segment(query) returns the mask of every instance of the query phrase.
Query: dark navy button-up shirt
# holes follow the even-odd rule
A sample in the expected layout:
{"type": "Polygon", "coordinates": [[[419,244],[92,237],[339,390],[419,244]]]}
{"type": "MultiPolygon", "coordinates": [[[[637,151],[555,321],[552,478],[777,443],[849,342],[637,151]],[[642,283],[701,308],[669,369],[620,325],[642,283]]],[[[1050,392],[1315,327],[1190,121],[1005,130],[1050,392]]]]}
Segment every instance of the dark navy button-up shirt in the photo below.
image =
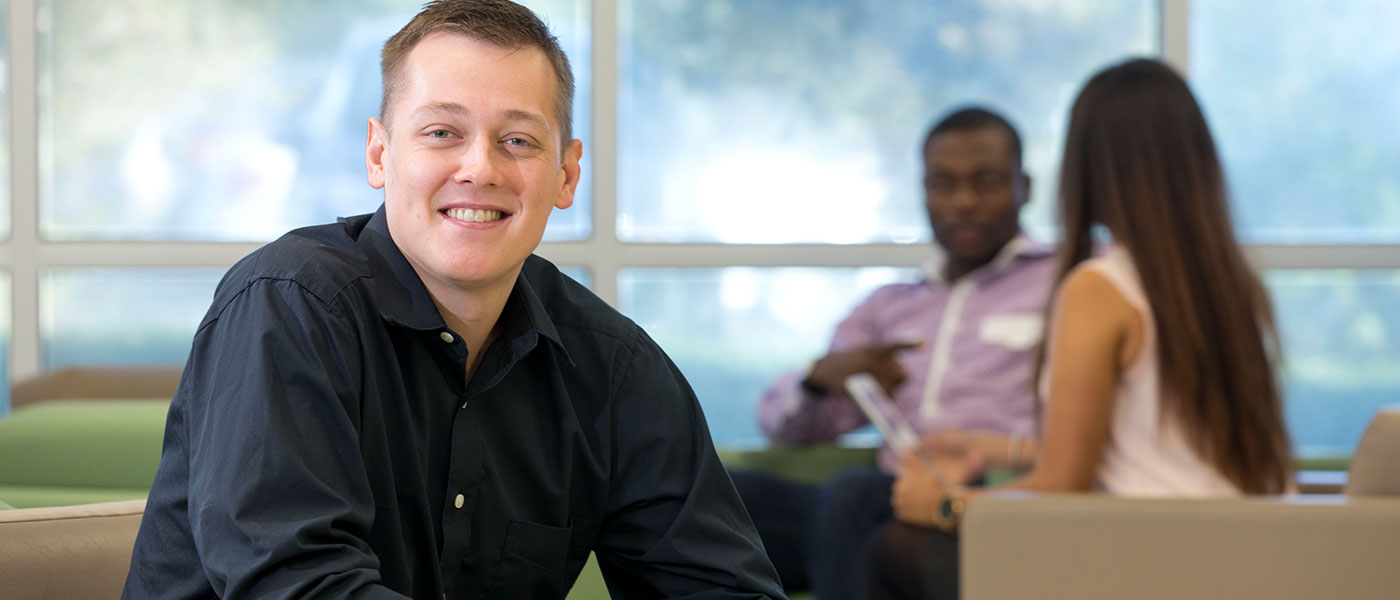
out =
{"type": "Polygon", "coordinates": [[[294,231],[240,261],[226,274],[200,327],[168,417],[162,458],[139,531],[124,598],[268,597],[365,598],[561,598],[594,550],[614,597],[781,598],[775,574],[713,449],[699,405],[682,375],[644,331],[539,257],[528,258],[502,314],[499,337],[488,347],[472,380],[465,381],[466,347],[444,322],[417,275],[390,239],[382,207],[378,213],[294,231]]]}

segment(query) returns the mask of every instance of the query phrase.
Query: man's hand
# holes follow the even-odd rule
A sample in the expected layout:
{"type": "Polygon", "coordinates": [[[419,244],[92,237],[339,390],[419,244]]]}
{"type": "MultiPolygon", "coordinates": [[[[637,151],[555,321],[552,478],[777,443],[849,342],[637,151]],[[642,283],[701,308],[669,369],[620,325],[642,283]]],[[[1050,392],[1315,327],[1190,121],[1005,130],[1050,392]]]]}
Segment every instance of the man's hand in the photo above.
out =
{"type": "Polygon", "coordinates": [[[906,373],[896,359],[896,353],[921,345],[916,341],[905,341],[893,343],[875,345],[845,352],[829,354],[816,362],[808,376],[803,382],[805,386],[829,393],[844,393],[844,383],[846,378],[854,374],[864,372],[870,373],[887,393],[893,394],[894,389],[906,379],[906,373]]]}

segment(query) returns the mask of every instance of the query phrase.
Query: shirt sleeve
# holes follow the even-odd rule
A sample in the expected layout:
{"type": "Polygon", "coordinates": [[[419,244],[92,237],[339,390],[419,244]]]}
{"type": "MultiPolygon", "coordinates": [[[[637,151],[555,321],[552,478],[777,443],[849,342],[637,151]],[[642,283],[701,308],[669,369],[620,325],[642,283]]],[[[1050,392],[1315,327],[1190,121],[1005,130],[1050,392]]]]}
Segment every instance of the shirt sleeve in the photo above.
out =
{"type": "Polygon", "coordinates": [[[619,374],[612,403],[615,451],[607,513],[594,549],[613,598],[784,598],[775,571],[768,560],[751,521],[714,450],[698,401],[679,371],[651,340],[641,333],[629,364],[619,374]]]}
{"type": "Polygon", "coordinates": [[[374,518],[374,501],[358,445],[357,424],[361,350],[355,330],[349,321],[293,281],[264,279],[253,282],[196,334],[194,351],[187,367],[186,430],[189,458],[188,514],[199,559],[216,593],[223,598],[404,598],[380,585],[379,560],[364,539],[374,518]]]}
{"type": "MultiPolygon", "coordinates": [[[[801,385],[805,372],[788,372],[776,379],[764,392],[759,404],[759,423],[766,436],[775,443],[802,444],[831,441],[840,435],[864,425],[868,421],[855,404],[840,394],[820,394],[811,392],[801,385]]],[[[878,290],[854,309],[837,327],[827,350],[827,354],[842,352],[882,342],[886,337],[877,317],[886,303],[882,300],[882,296],[878,290]]]]}

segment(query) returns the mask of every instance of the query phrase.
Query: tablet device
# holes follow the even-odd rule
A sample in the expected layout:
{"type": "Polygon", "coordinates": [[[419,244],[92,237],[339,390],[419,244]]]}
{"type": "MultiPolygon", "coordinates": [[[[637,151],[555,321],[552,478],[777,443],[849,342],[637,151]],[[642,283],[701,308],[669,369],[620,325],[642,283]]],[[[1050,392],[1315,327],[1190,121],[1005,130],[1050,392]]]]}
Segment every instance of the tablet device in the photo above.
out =
{"type": "Polygon", "coordinates": [[[848,393],[879,432],[893,451],[901,457],[907,449],[913,455],[945,490],[961,489],[961,486],[947,478],[941,469],[920,450],[919,437],[875,378],[870,373],[858,373],[848,377],[844,382],[848,393]]]}
{"type": "Polygon", "coordinates": [[[871,374],[862,372],[849,376],[845,381],[845,386],[848,393],[896,454],[902,454],[906,450],[915,450],[918,446],[918,437],[892,400],[871,374]]]}

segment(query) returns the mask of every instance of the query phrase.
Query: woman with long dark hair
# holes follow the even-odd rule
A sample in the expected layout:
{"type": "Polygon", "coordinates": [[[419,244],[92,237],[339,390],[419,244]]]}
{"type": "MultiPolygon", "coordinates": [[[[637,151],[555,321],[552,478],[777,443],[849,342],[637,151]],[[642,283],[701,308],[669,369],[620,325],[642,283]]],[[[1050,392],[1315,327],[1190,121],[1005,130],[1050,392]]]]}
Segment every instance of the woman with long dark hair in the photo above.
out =
{"type": "MultiPolygon", "coordinates": [[[[1059,248],[1060,274],[1038,379],[1043,436],[1033,469],[1024,477],[999,488],[1041,491],[1096,491],[1115,495],[1210,497],[1289,492],[1292,467],[1275,369],[1277,347],[1270,300],[1242,254],[1230,220],[1223,170],[1207,123],[1185,80],[1162,62],[1137,58],[1111,67],[1091,77],[1073,106],[1060,175],[1059,204],[1063,238],[1059,248]],[[1096,254],[1095,226],[1106,228],[1112,243],[1096,254]]],[[[906,460],[894,489],[894,510],[901,522],[880,532],[871,553],[871,597],[957,598],[956,528],[963,505],[981,493],[948,483],[911,455],[906,460]]],[[[974,466],[977,456],[945,446],[927,449],[942,463],[959,458],[974,466]]]]}

